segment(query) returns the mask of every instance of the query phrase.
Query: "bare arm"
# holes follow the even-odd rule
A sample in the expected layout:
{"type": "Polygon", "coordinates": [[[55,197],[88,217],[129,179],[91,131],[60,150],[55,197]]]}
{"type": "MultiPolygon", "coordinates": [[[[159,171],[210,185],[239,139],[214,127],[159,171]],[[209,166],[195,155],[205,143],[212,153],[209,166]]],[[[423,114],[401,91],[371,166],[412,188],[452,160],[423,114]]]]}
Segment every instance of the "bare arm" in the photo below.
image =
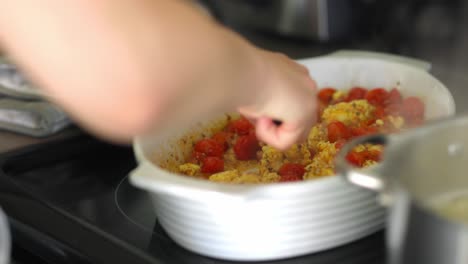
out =
{"type": "Polygon", "coordinates": [[[128,140],[133,136],[151,131],[175,129],[189,120],[197,119],[210,113],[233,110],[238,108],[250,117],[258,120],[257,129],[260,137],[268,142],[276,141],[277,146],[283,148],[296,140],[312,122],[305,119],[313,116],[314,83],[303,69],[286,58],[257,49],[237,35],[217,24],[184,1],[150,0],[70,0],[18,0],[12,1],[2,0],[0,12],[0,42],[34,81],[42,87],[78,121],[96,134],[116,140],[128,140]],[[271,117],[286,121],[284,127],[280,129],[269,127],[271,117]],[[282,95],[291,98],[287,100],[277,98],[282,95]],[[296,102],[300,107],[290,105],[296,102]],[[305,104],[310,99],[310,105],[305,104]]]}

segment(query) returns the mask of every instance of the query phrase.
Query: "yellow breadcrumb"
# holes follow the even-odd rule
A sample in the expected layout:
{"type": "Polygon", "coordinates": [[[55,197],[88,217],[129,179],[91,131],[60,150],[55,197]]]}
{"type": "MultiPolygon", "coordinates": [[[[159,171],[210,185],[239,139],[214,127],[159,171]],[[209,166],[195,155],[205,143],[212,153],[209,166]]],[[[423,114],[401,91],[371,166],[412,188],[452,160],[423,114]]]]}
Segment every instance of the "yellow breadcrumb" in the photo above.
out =
{"type": "Polygon", "coordinates": [[[355,146],[353,150],[356,152],[361,152],[365,150],[366,150],[366,146],[361,144],[359,145],[356,146],[356,148],[355,146]]]}
{"type": "Polygon", "coordinates": [[[293,162],[301,159],[301,153],[299,149],[300,148],[298,144],[293,144],[289,149],[284,152],[285,157],[289,162],[293,162]]]}
{"type": "Polygon", "coordinates": [[[315,151],[317,150],[316,147],[318,143],[318,142],[327,140],[327,133],[325,128],[322,124],[318,124],[314,126],[313,126],[308,136],[307,141],[307,147],[315,151]]]}
{"type": "Polygon", "coordinates": [[[383,147],[382,145],[366,144],[367,149],[371,151],[376,151],[381,152],[383,151],[383,147]]]}
{"type": "Polygon", "coordinates": [[[229,183],[242,184],[253,184],[264,183],[279,182],[280,176],[276,173],[254,174],[256,173],[245,173],[241,174],[238,170],[230,170],[228,171],[213,174],[209,178],[210,181],[219,182],[229,183]]]}
{"type": "Polygon", "coordinates": [[[200,166],[196,164],[190,163],[186,163],[179,166],[179,171],[184,174],[191,176],[195,176],[200,170],[200,166]]]}
{"type": "Polygon", "coordinates": [[[367,167],[372,166],[378,163],[378,162],[371,160],[367,160],[363,163],[363,167],[367,167]]]}
{"type": "Polygon", "coordinates": [[[231,181],[231,183],[242,184],[248,184],[261,183],[261,180],[259,175],[257,174],[243,174],[235,178],[231,181]]]}
{"type": "Polygon", "coordinates": [[[262,174],[271,172],[276,171],[282,166],[284,157],[284,154],[280,151],[270,146],[266,145],[262,147],[262,150],[263,154],[260,163],[260,173],[263,173],[262,174]]]}
{"type": "Polygon", "coordinates": [[[266,173],[261,175],[261,182],[264,183],[278,182],[280,178],[280,177],[277,173],[271,172],[270,173],[266,173]]]}
{"type": "Polygon", "coordinates": [[[340,121],[346,125],[359,124],[360,122],[369,120],[373,115],[375,107],[370,104],[367,100],[355,100],[350,102],[343,102],[328,106],[324,111],[322,115],[322,120],[327,123],[334,121],[340,121]]]}
{"type": "Polygon", "coordinates": [[[317,144],[318,150],[311,163],[305,167],[306,172],[303,178],[308,179],[315,178],[319,176],[327,176],[334,175],[334,159],[336,155],[337,151],[335,147],[335,143],[331,143],[327,141],[322,141],[317,144]]]}
{"type": "Polygon", "coordinates": [[[231,182],[235,179],[239,177],[240,175],[238,170],[234,169],[235,170],[230,170],[213,174],[209,177],[210,182],[211,181],[218,182],[231,182]]]}
{"type": "Polygon", "coordinates": [[[339,90],[338,90],[334,92],[332,96],[332,100],[335,101],[339,100],[343,98],[347,95],[347,92],[339,90]]]}
{"type": "Polygon", "coordinates": [[[302,159],[297,162],[299,163],[305,166],[305,165],[309,164],[312,160],[311,153],[307,145],[308,144],[300,144],[299,147],[300,154],[301,158],[302,159]]]}
{"type": "Polygon", "coordinates": [[[388,116],[388,119],[393,126],[398,129],[402,128],[404,126],[405,122],[403,117],[399,116],[390,116],[392,115],[388,116]]]}
{"type": "MultiPolygon", "coordinates": [[[[226,164],[232,164],[237,162],[237,160],[233,149],[231,148],[227,150],[224,155],[224,159],[226,164]]],[[[226,167],[225,169],[227,169],[226,167]]]]}
{"type": "Polygon", "coordinates": [[[356,152],[371,151],[376,151],[381,152],[383,150],[383,146],[381,145],[377,145],[366,143],[367,144],[362,144],[358,145],[352,149],[356,152]]]}

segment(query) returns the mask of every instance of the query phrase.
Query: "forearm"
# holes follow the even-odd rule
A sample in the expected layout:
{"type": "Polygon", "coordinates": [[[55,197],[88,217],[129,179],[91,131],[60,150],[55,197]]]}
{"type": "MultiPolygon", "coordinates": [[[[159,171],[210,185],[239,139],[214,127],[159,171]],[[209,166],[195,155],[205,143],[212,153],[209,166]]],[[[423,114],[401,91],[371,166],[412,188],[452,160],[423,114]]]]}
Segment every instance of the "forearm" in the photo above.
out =
{"type": "Polygon", "coordinates": [[[136,134],[164,126],[173,127],[190,119],[194,119],[211,112],[228,110],[239,104],[249,104],[252,97],[256,96],[256,91],[242,92],[241,89],[262,86],[250,82],[256,78],[249,78],[249,74],[258,75],[255,57],[250,54],[253,48],[231,32],[226,31],[204,16],[182,2],[157,0],[72,1],[50,0],[37,1],[18,0],[14,1],[3,1],[0,13],[0,41],[33,79],[78,120],[98,133],[117,138],[128,138],[136,134]]]}

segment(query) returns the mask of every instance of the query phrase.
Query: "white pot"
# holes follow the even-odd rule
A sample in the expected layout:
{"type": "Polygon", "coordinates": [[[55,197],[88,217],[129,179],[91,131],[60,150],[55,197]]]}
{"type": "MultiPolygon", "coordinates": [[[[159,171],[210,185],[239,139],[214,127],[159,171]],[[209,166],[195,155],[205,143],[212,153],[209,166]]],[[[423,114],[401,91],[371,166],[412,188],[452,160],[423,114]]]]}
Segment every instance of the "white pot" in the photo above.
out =
{"type": "MultiPolygon", "coordinates": [[[[219,123],[222,118],[195,124],[185,131],[170,135],[160,134],[134,140],[134,149],[139,165],[131,174],[131,183],[150,192],[159,222],[173,240],[187,249],[211,257],[234,260],[250,261],[269,260],[297,256],[324,250],[356,240],[383,228],[385,219],[385,209],[377,203],[375,193],[346,183],[341,177],[333,176],[307,181],[258,185],[244,185],[222,184],[171,173],[158,167],[158,163],[183,159],[196,136],[183,143],[179,140],[185,135],[194,134],[207,124],[219,123]]],[[[397,56],[364,52],[343,51],[326,56],[302,60],[298,61],[307,67],[320,87],[330,86],[340,89],[348,89],[354,86],[360,86],[368,88],[381,87],[389,88],[398,87],[404,96],[414,95],[423,98],[426,104],[427,120],[453,115],[455,111],[454,101],[447,88],[427,72],[430,65],[421,61],[397,56]]]]}

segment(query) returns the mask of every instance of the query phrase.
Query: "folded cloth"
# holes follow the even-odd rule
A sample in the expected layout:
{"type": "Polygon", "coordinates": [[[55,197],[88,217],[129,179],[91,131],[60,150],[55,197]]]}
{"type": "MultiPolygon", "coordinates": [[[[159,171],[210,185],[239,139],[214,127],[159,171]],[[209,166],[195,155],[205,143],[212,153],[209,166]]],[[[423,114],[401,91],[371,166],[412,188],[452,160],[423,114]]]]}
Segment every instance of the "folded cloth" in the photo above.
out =
{"type": "Polygon", "coordinates": [[[70,120],[63,111],[51,103],[39,101],[24,101],[8,98],[0,99],[0,128],[3,129],[27,135],[38,137],[44,137],[55,133],[61,130],[71,124],[70,120]]]}
{"type": "Polygon", "coordinates": [[[21,99],[31,100],[37,99],[41,100],[41,92],[32,85],[26,78],[18,69],[15,65],[11,63],[5,58],[0,58],[0,94],[3,95],[21,99]]]}
{"type": "Polygon", "coordinates": [[[43,137],[51,135],[63,129],[72,123],[65,112],[57,106],[45,99],[37,88],[33,86],[17,68],[16,66],[5,59],[0,58],[0,129],[6,130],[36,137],[43,137]]]}

